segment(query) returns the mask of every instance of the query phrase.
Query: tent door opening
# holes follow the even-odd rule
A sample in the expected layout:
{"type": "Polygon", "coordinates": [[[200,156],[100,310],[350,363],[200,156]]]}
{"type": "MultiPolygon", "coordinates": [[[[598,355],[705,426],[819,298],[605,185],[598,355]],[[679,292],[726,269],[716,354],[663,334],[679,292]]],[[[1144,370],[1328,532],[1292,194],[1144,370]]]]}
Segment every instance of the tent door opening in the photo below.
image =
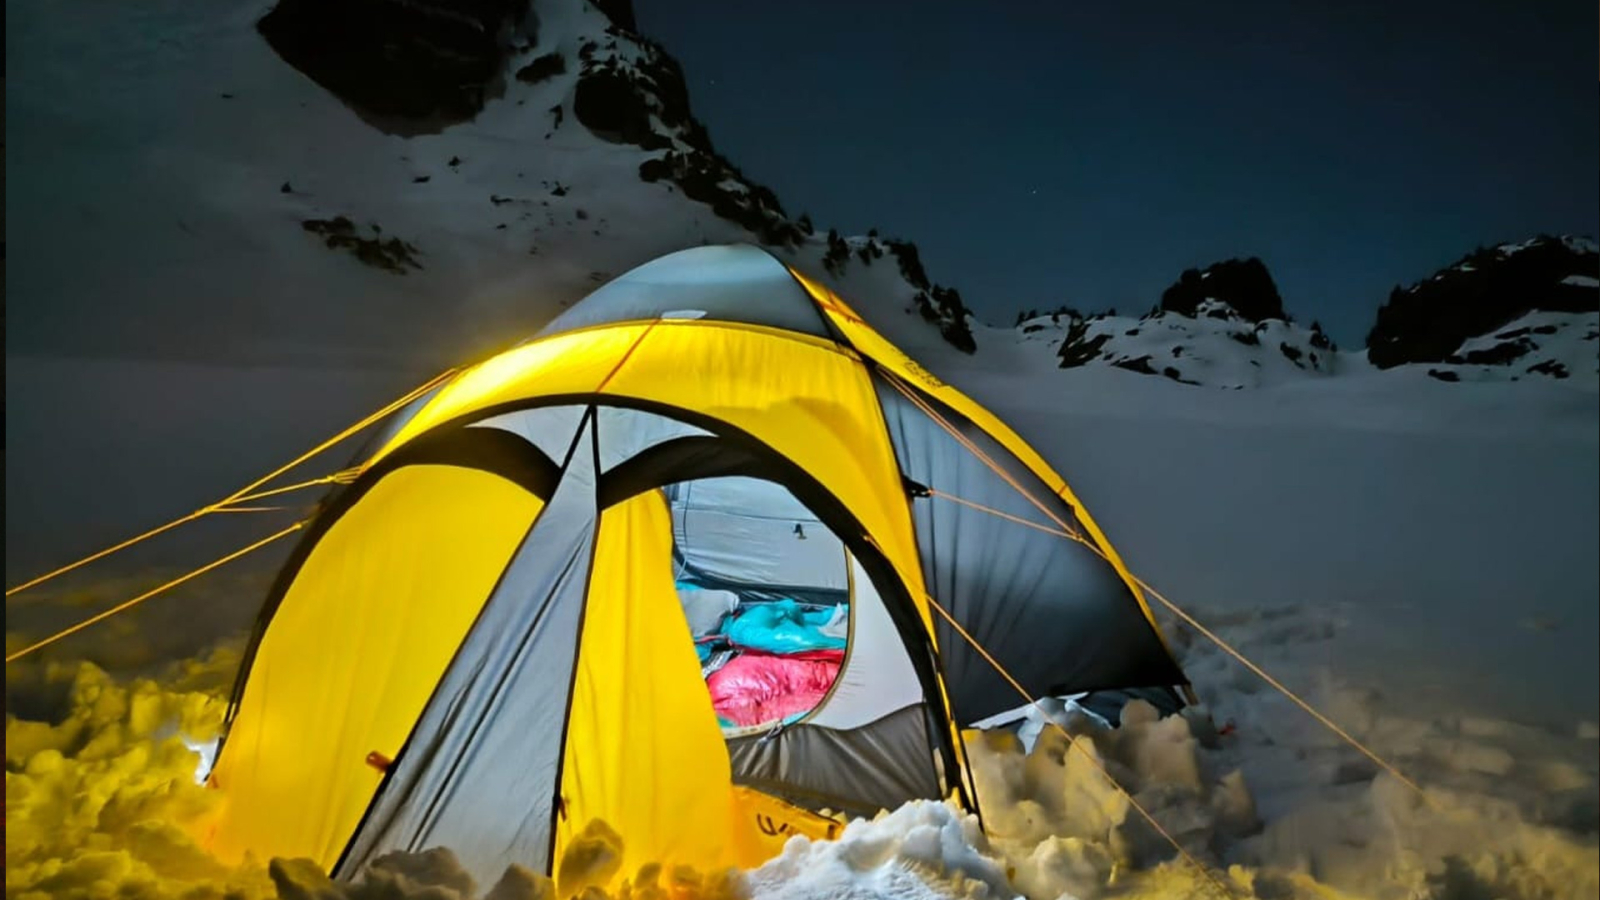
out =
{"type": "Polygon", "coordinates": [[[849,654],[857,580],[852,558],[843,541],[785,487],[757,477],[732,476],[697,479],[664,486],[673,522],[673,561],[675,582],[721,729],[730,737],[794,725],[810,717],[830,697],[849,654]]]}

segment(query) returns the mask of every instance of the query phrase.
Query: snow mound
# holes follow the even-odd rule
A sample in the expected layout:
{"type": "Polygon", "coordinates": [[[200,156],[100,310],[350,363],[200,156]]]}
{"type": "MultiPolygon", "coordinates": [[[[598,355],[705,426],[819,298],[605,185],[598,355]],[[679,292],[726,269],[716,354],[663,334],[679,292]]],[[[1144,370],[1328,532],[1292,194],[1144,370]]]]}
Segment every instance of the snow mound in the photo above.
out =
{"type": "Polygon", "coordinates": [[[753,897],[793,900],[804,898],[959,898],[969,900],[1015,897],[1002,862],[994,856],[976,818],[948,804],[931,801],[915,801],[870,820],[853,820],[836,841],[812,841],[800,835],[790,840],[781,855],[748,875],[753,897]]]}
{"type": "MultiPolygon", "coordinates": [[[[168,674],[168,689],[147,678],[121,684],[93,665],[52,663],[32,674],[39,686],[64,692],[60,709],[48,720],[23,720],[8,711],[6,725],[6,884],[8,897],[97,898],[116,896],[214,898],[272,897],[272,887],[261,870],[229,868],[209,857],[192,836],[202,831],[218,797],[198,784],[196,747],[217,736],[225,704],[219,696],[239,657],[231,653],[168,674]]],[[[13,691],[12,672],[8,672],[8,695],[13,691]]]]}
{"type": "Polygon", "coordinates": [[[1224,388],[1254,387],[1332,375],[1343,368],[1342,353],[1318,327],[1308,329],[1278,317],[1253,322],[1222,302],[1208,299],[1197,306],[1195,316],[1159,310],[1138,318],[1109,314],[1081,317],[1066,312],[1022,320],[1016,330],[1022,343],[1044,343],[1058,358],[1060,367],[1111,366],[1145,374],[1159,375],[1184,384],[1224,388]]]}

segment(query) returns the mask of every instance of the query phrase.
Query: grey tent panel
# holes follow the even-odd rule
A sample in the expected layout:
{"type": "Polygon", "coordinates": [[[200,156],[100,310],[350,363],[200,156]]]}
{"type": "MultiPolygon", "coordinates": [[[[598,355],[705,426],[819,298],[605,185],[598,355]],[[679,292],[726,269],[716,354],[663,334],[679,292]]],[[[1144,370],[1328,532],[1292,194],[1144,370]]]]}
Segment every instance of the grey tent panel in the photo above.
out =
{"type": "Polygon", "coordinates": [[[562,460],[573,443],[574,436],[588,411],[588,407],[581,405],[541,407],[517,410],[474,422],[468,427],[495,428],[515,434],[532,444],[553,461],[562,460]]]}
{"type": "MultiPolygon", "coordinates": [[[[709,432],[696,426],[651,412],[612,406],[593,407],[599,449],[600,471],[604,472],[661,443],[684,437],[709,436],[709,432]]],[[[588,405],[571,405],[535,407],[516,410],[473,422],[469,427],[497,428],[522,437],[554,461],[561,458],[570,446],[579,424],[592,411],[588,405]]]]}
{"type": "Polygon", "coordinates": [[[849,638],[850,648],[829,694],[807,721],[818,726],[842,729],[862,727],[889,713],[923,702],[923,689],[904,639],[898,631],[882,596],[859,560],[852,559],[851,626],[849,638]]]}
{"type": "MultiPolygon", "coordinates": [[[[912,512],[927,586],[934,598],[1034,696],[1106,689],[1181,684],[1187,682],[1125,582],[1106,560],[1081,543],[934,495],[913,500],[912,512]]],[[[1059,532],[1054,522],[899,391],[878,379],[878,392],[902,472],[914,482],[1059,532]]],[[[968,724],[1014,707],[1023,698],[940,617],[935,623],[952,710],[959,723],[968,724]]],[[[931,397],[923,397],[940,415],[1075,530],[1079,527],[1073,510],[990,435],[931,397]]]]}
{"type": "Polygon", "coordinates": [[[593,419],[588,419],[580,431],[559,484],[442,679],[335,871],[342,878],[352,878],[380,855],[395,850],[416,852],[442,844],[454,848],[464,868],[481,884],[493,884],[511,863],[548,872],[565,725],[597,524],[593,419]]]}
{"type": "Polygon", "coordinates": [[[538,338],[599,324],[659,318],[700,318],[763,325],[820,336],[831,334],[816,303],[780,261],[756,246],[741,244],[697,247],[676,252],[640,266],[614,279],[556,317],[536,334],[538,338]]]}
{"type": "Polygon", "coordinates": [[[789,587],[842,591],[848,588],[847,560],[843,542],[783,486],[769,480],[733,475],[671,484],[667,489],[676,548],[688,570],[726,584],[776,588],[789,587]]]}
{"type": "Polygon", "coordinates": [[[921,704],[899,710],[861,728],[838,730],[803,724],[791,726],[776,733],[733,738],[728,743],[735,781],[811,809],[829,808],[870,816],[880,809],[894,809],[911,799],[937,799],[942,796],[937,751],[929,740],[927,707],[921,704]]]}
{"type": "Polygon", "coordinates": [[[668,441],[686,437],[710,437],[710,432],[677,419],[640,410],[614,406],[599,406],[596,411],[599,448],[600,470],[606,472],[643,452],[668,441]]]}

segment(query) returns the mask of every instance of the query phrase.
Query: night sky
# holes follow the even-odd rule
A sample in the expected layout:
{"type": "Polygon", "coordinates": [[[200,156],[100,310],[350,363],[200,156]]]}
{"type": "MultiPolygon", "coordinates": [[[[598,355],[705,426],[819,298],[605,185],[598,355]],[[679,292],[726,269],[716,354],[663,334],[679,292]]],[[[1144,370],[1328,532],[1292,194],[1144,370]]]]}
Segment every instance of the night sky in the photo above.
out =
{"type": "Polygon", "coordinates": [[[1297,320],[1319,319],[1336,338],[1359,347],[1376,309],[1393,285],[1420,280],[1479,246],[1545,233],[1597,233],[1600,92],[1597,88],[1597,5],[1591,0],[1481,2],[1140,4],[922,2],[918,3],[640,1],[637,24],[684,65],[694,109],[720,150],[752,179],[773,188],[792,215],[808,211],[819,226],[857,235],[872,227],[917,241],[932,279],[957,286],[982,319],[1009,325],[1019,309],[1069,303],[1081,309],[1143,313],[1182,271],[1231,256],[1261,256],[1297,320]]]}

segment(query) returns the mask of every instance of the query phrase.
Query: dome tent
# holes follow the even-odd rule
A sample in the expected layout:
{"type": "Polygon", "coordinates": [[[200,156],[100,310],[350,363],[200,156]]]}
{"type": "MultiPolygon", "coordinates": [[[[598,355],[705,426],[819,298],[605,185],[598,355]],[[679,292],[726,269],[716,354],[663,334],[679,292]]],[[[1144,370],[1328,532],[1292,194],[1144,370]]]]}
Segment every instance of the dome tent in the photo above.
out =
{"type": "Polygon", "coordinates": [[[1136,584],[1059,476],[997,418],[901,354],[828,290],[754,246],[689,249],[639,267],[597,290],[524,344],[458,374],[398,413],[359,460],[361,475],[326,500],[271,591],[244,661],[211,781],[226,797],[211,843],[221,853],[308,857],[348,879],[383,852],[449,845],[480,883],[492,883],[509,863],[553,873],[564,851],[600,820],[623,837],[625,874],[644,862],[752,865],[776,853],[790,834],[831,835],[838,826],[821,809],[869,813],[913,799],[951,797],[975,809],[959,728],[1019,705],[1018,691],[973,645],[978,644],[1032,695],[1156,689],[1186,684],[1136,584]],[[684,599],[685,579],[757,602],[834,601],[848,622],[843,658],[816,704],[755,729],[730,727],[716,715],[684,599]]]}

